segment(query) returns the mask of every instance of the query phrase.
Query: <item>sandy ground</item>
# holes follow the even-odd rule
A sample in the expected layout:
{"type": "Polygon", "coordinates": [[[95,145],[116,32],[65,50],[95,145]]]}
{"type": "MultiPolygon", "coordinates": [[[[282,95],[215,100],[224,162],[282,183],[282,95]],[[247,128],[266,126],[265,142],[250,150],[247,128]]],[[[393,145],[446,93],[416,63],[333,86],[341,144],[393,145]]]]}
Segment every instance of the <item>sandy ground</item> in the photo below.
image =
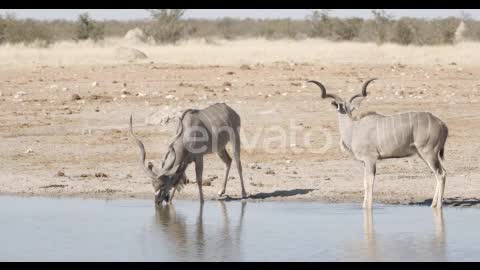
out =
{"type": "MultiPolygon", "coordinates": [[[[371,85],[369,98],[363,102],[361,111],[375,111],[386,114],[408,111],[430,111],[447,123],[450,133],[447,143],[444,165],[448,173],[445,194],[447,204],[472,206],[480,204],[479,161],[480,133],[480,64],[477,43],[461,44],[455,47],[402,47],[398,46],[348,43],[335,44],[323,41],[258,41],[250,40],[212,45],[200,43],[165,47],[138,47],[151,56],[147,60],[127,62],[116,59],[111,45],[96,47],[65,45],[48,49],[0,47],[2,63],[0,75],[0,161],[1,167],[0,192],[4,194],[120,198],[153,198],[153,188],[140,167],[138,150],[127,132],[129,115],[133,112],[135,131],[147,147],[147,158],[159,163],[174,132],[176,121],[164,121],[187,108],[202,108],[216,102],[226,102],[242,116],[242,158],[246,188],[252,200],[306,200],[336,202],[361,202],[363,195],[363,167],[340,150],[336,116],[328,101],[322,100],[318,88],[303,83],[310,78],[324,83],[330,91],[347,98],[359,91],[362,81],[371,77],[380,77],[379,81],[371,85]],[[80,100],[72,100],[72,94],[79,94],[80,100]],[[297,140],[293,140],[292,130],[297,130],[297,140]],[[275,139],[283,134],[284,140],[275,139]]],[[[425,204],[433,196],[435,180],[423,161],[416,157],[406,159],[386,160],[378,163],[373,201],[394,204],[425,204]]],[[[202,187],[207,199],[215,199],[222,181],[224,166],[217,156],[209,155],[205,163],[204,178],[212,180],[211,185],[202,187]]],[[[236,169],[233,165],[226,193],[233,199],[240,197],[240,184],[236,169]]],[[[189,183],[175,198],[198,198],[197,184],[189,183]]],[[[189,179],[194,182],[193,164],[187,171],[189,179]]]]}

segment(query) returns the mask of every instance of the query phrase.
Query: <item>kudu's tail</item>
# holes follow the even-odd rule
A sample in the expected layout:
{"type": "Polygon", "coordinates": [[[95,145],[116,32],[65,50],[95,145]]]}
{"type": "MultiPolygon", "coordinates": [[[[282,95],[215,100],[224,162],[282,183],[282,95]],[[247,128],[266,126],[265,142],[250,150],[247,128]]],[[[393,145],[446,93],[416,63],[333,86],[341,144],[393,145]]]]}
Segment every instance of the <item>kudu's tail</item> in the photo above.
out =
{"type": "Polygon", "coordinates": [[[448,128],[445,124],[444,127],[445,133],[443,141],[441,145],[441,148],[439,152],[439,157],[443,162],[444,158],[444,153],[446,141],[448,137],[448,128]]]}

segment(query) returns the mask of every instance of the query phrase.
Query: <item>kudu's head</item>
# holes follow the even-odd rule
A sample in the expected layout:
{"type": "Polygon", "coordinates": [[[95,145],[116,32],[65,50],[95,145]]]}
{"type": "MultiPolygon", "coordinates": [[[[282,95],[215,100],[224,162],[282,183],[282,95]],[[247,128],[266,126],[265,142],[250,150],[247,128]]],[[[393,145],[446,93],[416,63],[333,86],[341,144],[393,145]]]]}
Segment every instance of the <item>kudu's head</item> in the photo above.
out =
{"type": "Polygon", "coordinates": [[[176,153],[173,145],[170,145],[167,153],[162,164],[161,168],[154,167],[153,162],[148,162],[148,164],[145,164],[146,152],[143,143],[135,136],[133,132],[132,121],[132,115],[130,118],[130,132],[140,149],[141,153],[141,163],[144,170],[147,175],[151,178],[155,193],[155,202],[158,204],[162,204],[164,201],[168,202],[171,189],[185,176],[184,172],[177,172],[179,165],[175,165],[176,153]]]}
{"type": "Polygon", "coordinates": [[[351,97],[348,101],[344,101],[343,99],[338,96],[334,94],[327,94],[326,89],[324,85],[317,81],[312,80],[306,82],[315,84],[321,89],[322,93],[322,99],[329,98],[334,99],[331,103],[337,112],[341,114],[346,114],[350,115],[354,110],[359,108],[361,103],[367,96],[367,87],[372,81],[377,80],[377,78],[373,78],[368,80],[363,84],[362,89],[360,94],[357,94],[351,97]]]}

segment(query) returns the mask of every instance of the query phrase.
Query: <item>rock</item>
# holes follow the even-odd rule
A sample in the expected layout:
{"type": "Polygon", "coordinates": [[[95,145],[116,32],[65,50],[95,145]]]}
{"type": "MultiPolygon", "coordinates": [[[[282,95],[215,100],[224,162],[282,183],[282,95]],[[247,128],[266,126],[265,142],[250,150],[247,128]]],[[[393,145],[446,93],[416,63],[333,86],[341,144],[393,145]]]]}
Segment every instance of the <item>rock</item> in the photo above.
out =
{"type": "Polygon", "coordinates": [[[231,87],[232,85],[232,83],[228,82],[224,82],[223,85],[225,87],[231,87]]]}
{"type": "Polygon", "coordinates": [[[65,173],[63,171],[59,170],[56,174],[57,177],[64,177],[65,175],[65,173]]]}
{"type": "Polygon", "coordinates": [[[234,72],[230,71],[225,74],[229,75],[233,75],[236,73],[234,72]]]}
{"type": "Polygon", "coordinates": [[[115,50],[115,57],[119,59],[126,60],[131,60],[144,59],[148,58],[146,54],[141,51],[137,49],[126,47],[120,47],[116,49],[115,50]]]}
{"type": "Polygon", "coordinates": [[[140,44],[150,42],[153,40],[152,38],[147,36],[143,30],[137,27],[128,31],[125,35],[124,38],[125,41],[137,44],[140,44]]]}
{"type": "Polygon", "coordinates": [[[250,163],[249,165],[248,163],[248,167],[252,169],[261,169],[261,167],[256,163],[250,163]]]}
{"type": "Polygon", "coordinates": [[[100,173],[102,172],[98,173],[95,173],[95,177],[99,178],[104,177],[108,177],[108,175],[104,173],[100,173]]]}
{"type": "Polygon", "coordinates": [[[136,96],[140,97],[144,97],[147,95],[144,93],[137,93],[136,96]]]}
{"type": "Polygon", "coordinates": [[[202,181],[202,186],[211,186],[212,185],[211,180],[207,179],[202,181]]]}
{"type": "Polygon", "coordinates": [[[260,183],[256,183],[252,182],[250,184],[253,186],[260,187],[264,187],[264,184],[260,183]]]}
{"type": "Polygon", "coordinates": [[[240,66],[240,69],[243,70],[251,70],[252,68],[248,65],[244,64],[240,66]]]}
{"type": "Polygon", "coordinates": [[[77,94],[72,94],[71,99],[73,101],[81,100],[81,97],[77,94]]]}
{"type": "Polygon", "coordinates": [[[85,178],[89,176],[88,174],[81,174],[80,177],[85,178]]]}
{"type": "Polygon", "coordinates": [[[92,87],[97,87],[99,85],[98,82],[96,82],[96,81],[92,83],[92,87]]]}
{"type": "Polygon", "coordinates": [[[167,99],[171,99],[175,97],[172,95],[168,95],[164,97],[167,99]]]}
{"type": "Polygon", "coordinates": [[[68,87],[64,87],[63,86],[62,91],[64,91],[64,92],[69,90],[69,88],[68,87]]]}
{"type": "Polygon", "coordinates": [[[28,94],[24,91],[20,91],[18,92],[14,95],[15,100],[16,99],[17,99],[21,97],[22,96],[24,96],[28,94]]]}
{"type": "Polygon", "coordinates": [[[304,40],[308,38],[308,35],[305,33],[299,32],[300,33],[296,33],[295,37],[293,38],[298,41],[300,40],[304,40]]]}
{"type": "Polygon", "coordinates": [[[217,177],[219,176],[214,175],[212,176],[208,176],[210,177],[206,179],[212,181],[213,181],[219,178],[217,177]]]}
{"type": "Polygon", "coordinates": [[[269,169],[266,170],[268,171],[264,172],[269,175],[275,175],[275,171],[273,171],[273,170],[269,168],[269,169]]]}
{"type": "Polygon", "coordinates": [[[33,153],[34,151],[30,148],[26,150],[25,153],[33,153]]]}

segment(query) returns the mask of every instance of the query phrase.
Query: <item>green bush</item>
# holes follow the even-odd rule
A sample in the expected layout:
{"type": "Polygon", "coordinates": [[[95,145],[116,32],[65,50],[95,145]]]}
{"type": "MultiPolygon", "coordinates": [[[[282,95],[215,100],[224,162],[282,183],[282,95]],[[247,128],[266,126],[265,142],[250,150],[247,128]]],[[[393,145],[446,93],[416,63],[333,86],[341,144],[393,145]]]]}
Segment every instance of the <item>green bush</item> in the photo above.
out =
{"type": "Polygon", "coordinates": [[[152,36],[154,40],[158,43],[170,43],[174,44],[178,42],[182,37],[183,32],[185,28],[185,24],[182,22],[181,18],[184,14],[186,10],[184,9],[149,9],[152,19],[153,20],[150,26],[145,31],[148,35],[152,36]]]}
{"type": "Polygon", "coordinates": [[[94,41],[104,40],[104,25],[98,23],[91,19],[88,13],[85,13],[78,16],[75,40],[85,40],[90,39],[94,41]]]}

